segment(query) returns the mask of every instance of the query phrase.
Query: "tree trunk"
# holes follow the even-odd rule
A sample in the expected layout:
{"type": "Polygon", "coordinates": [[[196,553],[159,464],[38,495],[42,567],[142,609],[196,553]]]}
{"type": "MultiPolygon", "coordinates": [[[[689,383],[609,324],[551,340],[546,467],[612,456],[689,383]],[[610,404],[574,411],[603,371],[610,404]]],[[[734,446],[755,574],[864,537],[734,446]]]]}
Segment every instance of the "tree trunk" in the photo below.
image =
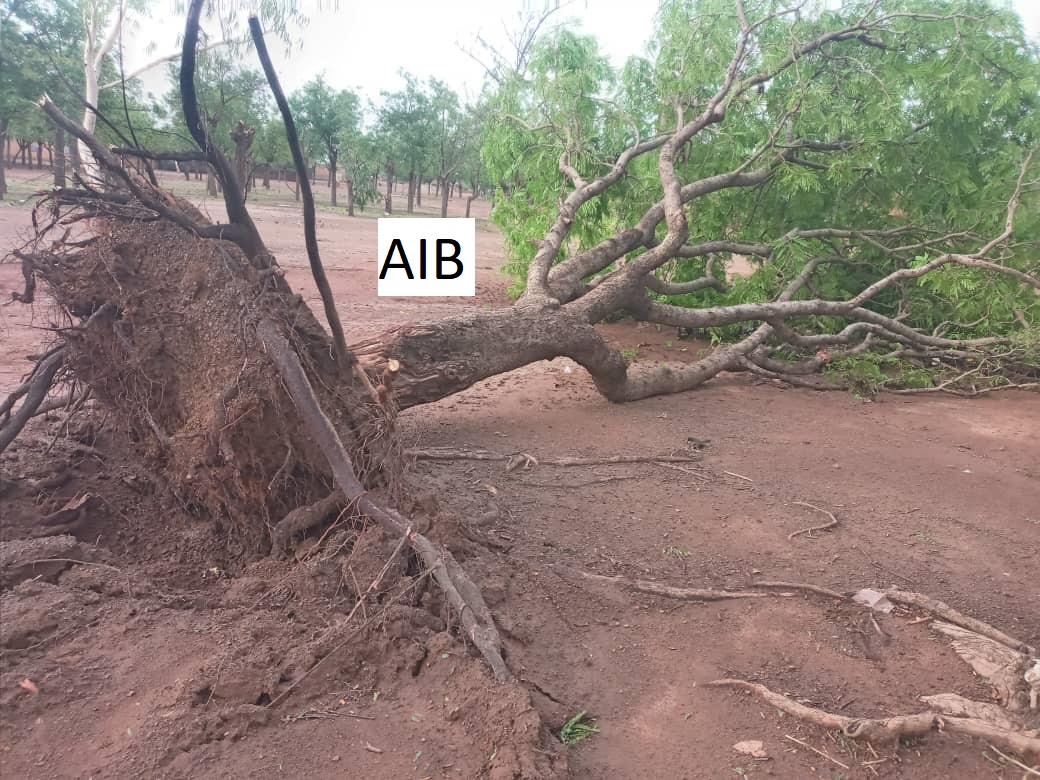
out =
{"type": "Polygon", "coordinates": [[[414,213],[415,185],[415,172],[413,167],[409,172],[407,198],[407,213],[414,213]]]}
{"type": "Polygon", "coordinates": [[[207,192],[210,197],[215,197],[218,195],[216,178],[213,173],[212,169],[208,168],[207,171],[207,192]]]}
{"type": "Polygon", "coordinates": [[[6,170],[7,133],[9,125],[9,119],[0,119],[0,200],[4,199],[7,193],[6,170]]]}
{"type": "Polygon", "coordinates": [[[471,208],[471,204],[475,197],[475,194],[472,194],[467,198],[466,203],[465,214],[465,218],[470,218],[471,208]]]}
{"type": "Polygon", "coordinates": [[[337,170],[338,151],[330,150],[329,161],[330,197],[332,207],[337,207],[337,178],[336,174],[337,170]]]}
{"type": "Polygon", "coordinates": [[[268,163],[267,165],[265,165],[263,170],[262,185],[266,190],[270,190],[270,177],[271,167],[268,163]]]}
{"type": "Polygon", "coordinates": [[[446,218],[448,209],[448,188],[444,187],[442,191],[440,207],[440,214],[441,218],[446,218]]]}
{"type": "MultiPolygon", "coordinates": [[[[83,61],[85,81],[83,97],[86,104],[81,124],[91,135],[95,131],[97,117],[95,111],[90,107],[97,107],[100,90],[99,83],[100,62],[95,65],[97,57],[95,34],[84,40],[83,61]]],[[[79,163],[76,171],[89,183],[97,183],[101,180],[98,164],[88,146],[82,141],[77,139],[79,163]]]]}
{"type": "Polygon", "coordinates": [[[36,141],[36,166],[38,170],[43,170],[43,147],[44,145],[42,141],[36,141]]]}
{"type": "Polygon", "coordinates": [[[347,206],[348,216],[354,216],[354,183],[352,178],[346,178],[347,202],[347,206]]]}
{"type": "Polygon", "coordinates": [[[73,142],[69,144],[69,148],[72,168],[75,173],[79,174],[81,173],[83,164],[80,155],[80,150],[78,142],[73,142]]]}
{"type": "Polygon", "coordinates": [[[244,121],[238,119],[229,134],[235,146],[234,165],[235,175],[244,194],[248,190],[248,166],[249,152],[255,136],[255,128],[247,126],[244,121]]]}
{"type": "Polygon", "coordinates": [[[386,168],[386,189],[384,203],[384,210],[386,214],[392,214],[392,191],[394,168],[392,162],[387,161],[386,168]]]}
{"type": "Polygon", "coordinates": [[[417,175],[416,198],[416,206],[421,208],[421,187],[423,175],[421,172],[417,175]]]}
{"type": "Polygon", "coordinates": [[[66,183],[65,133],[62,128],[56,126],[53,147],[54,152],[53,159],[54,187],[63,188],[66,183]]]}
{"type": "Polygon", "coordinates": [[[522,367],[533,362],[566,355],[588,369],[602,393],[613,400],[621,400],[619,395],[626,382],[626,362],[621,354],[609,346],[590,324],[562,309],[512,308],[479,312],[396,328],[351,346],[364,368],[379,377],[389,360],[397,360],[401,369],[393,379],[394,400],[402,410],[441,399],[461,391],[484,379],[522,367]]]}

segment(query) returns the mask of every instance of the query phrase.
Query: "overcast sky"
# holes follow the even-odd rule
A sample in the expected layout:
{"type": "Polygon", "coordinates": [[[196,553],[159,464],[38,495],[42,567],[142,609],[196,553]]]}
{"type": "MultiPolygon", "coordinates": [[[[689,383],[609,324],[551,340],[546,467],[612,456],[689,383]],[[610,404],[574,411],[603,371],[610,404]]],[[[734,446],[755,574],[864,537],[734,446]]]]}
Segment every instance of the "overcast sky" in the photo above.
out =
{"type": "MultiPolygon", "coordinates": [[[[400,88],[399,68],[425,79],[433,75],[451,85],[464,99],[478,95],[484,70],[455,44],[471,47],[477,35],[505,44],[503,25],[514,27],[518,12],[528,3],[541,9],[543,0],[370,0],[366,3],[349,0],[299,0],[299,6],[310,22],[299,32],[304,45],[285,56],[284,47],[269,39],[284,88],[291,92],[322,70],[333,87],[354,89],[368,98],[378,99],[380,91],[400,88]]],[[[629,55],[641,53],[650,35],[658,0],[575,0],[559,17],[579,19],[582,30],[595,36],[616,65],[622,64],[629,55]]],[[[128,72],[161,54],[175,51],[184,20],[174,12],[171,0],[159,0],[149,19],[143,19],[131,41],[125,43],[128,72]],[[154,47],[152,56],[145,53],[151,43],[154,47]]],[[[1040,40],[1040,0],[1009,0],[1024,20],[1027,32],[1033,40],[1040,40]]],[[[141,77],[146,89],[160,95],[169,88],[164,68],[159,67],[141,77]]]]}

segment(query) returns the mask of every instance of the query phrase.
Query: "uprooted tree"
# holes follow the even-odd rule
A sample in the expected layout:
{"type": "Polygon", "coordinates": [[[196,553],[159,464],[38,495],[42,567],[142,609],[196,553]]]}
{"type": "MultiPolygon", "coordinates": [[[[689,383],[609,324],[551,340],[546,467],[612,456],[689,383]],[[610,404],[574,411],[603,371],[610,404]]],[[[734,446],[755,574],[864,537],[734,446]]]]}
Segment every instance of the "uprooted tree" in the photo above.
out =
{"type": "Polygon", "coordinates": [[[602,394],[616,403],[692,389],[724,371],[746,370],[795,382],[849,356],[894,355],[941,374],[933,388],[962,390],[961,376],[987,381],[983,388],[1036,386],[1040,280],[1033,245],[1014,237],[1034,230],[1037,59],[1014,22],[982,2],[875,0],[811,14],[770,2],[677,2],[662,6],[657,62],[632,61],[610,95],[611,72],[585,39],[562,32],[531,53],[531,78],[504,81],[494,107],[499,119],[484,150],[488,171],[510,192],[496,203],[524,289],[513,307],[402,326],[358,344],[348,345],[318,253],[313,204],[297,132],[255,19],[250,24],[258,54],[282,115],[302,190],[307,249],[327,328],[290,289],[243,202],[241,182],[200,115],[194,77],[202,0],[189,4],[180,73],[183,116],[199,150],[168,152],[120,148],[120,159],[45,97],[40,105],[53,122],[88,145],[114,185],[107,189],[55,189],[36,208],[37,239],[16,253],[26,275],[26,303],[40,279],[69,321],[23,385],[1,407],[0,450],[9,443],[61,379],[76,379],[74,404],[88,392],[120,414],[142,456],[155,464],[186,511],[217,521],[242,555],[284,552],[295,534],[325,521],[348,505],[409,542],[500,679],[508,676],[492,619],[476,588],[453,558],[387,506],[401,495],[402,458],[393,428],[398,411],[443,398],[491,376],[540,360],[567,355],[585,368],[602,394]],[[711,353],[687,364],[634,365],[602,338],[594,325],[624,315],[665,326],[726,330],[711,353]],[[191,205],[148,184],[120,164],[129,158],[203,159],[220,182],[229,221],[214,225],[191,205]],[[729,295],[716,259],[735,253],[760,260],[761,270],[734,288],[743,299],[708,297],[729,295]],[[931,90],[940,77],[948,80],[941,95],[931,90]]]}

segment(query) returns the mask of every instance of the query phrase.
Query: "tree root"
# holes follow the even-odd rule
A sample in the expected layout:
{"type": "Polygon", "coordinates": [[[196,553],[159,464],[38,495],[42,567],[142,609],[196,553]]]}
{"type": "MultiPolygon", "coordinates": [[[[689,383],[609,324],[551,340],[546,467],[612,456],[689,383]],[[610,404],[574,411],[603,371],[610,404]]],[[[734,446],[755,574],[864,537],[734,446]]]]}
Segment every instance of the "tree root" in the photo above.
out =
{"type": "Polygon", "coordinates": [[[784,590],[799,590],[816,594],[843,601],[848,601],[849,595],[845,594],[820,586],[809,584],[784,582],[780,581],[760,581],[753,584],[755,588],[777,589],[784,590]]]}
{"type": "Polygon", "coordinates": [[[882,592],[891,601],[906,605],[917,606],[943,618],[948,621],[994,640],[1018,652],[1035,655],[1036,651],[1032,646],[1011,637],[993,626],[965,615],[952,608],[943,602],[922,594],[890,588],[882,592]]]}
{"type": "Polygon", "coordinates": [[[276,524],[272,532],[272,554],[277,558],[282,559],[287,555],[289,544],[293,536],[318,525],[323,522],[332,515],[341,511],[346,503],[342,494],[339,490],[335,490],[324,498],[312,504],[294,509],[276,524]]]}
{"type": "Polygon", "coordinates": [[[502,454],[482,451],[437,448],[439,449],[407,449],[404,454],[417,460],[454,460],[503,461],[513,465],[506,470],[512,470],[520,465],[527,467],[541,465],[564,467],[572,467],[662,462],[667,463],[682,463],[697,462],[702,459],[698,456],[686,455],[584,457],[538,458],[526,453],[502,454]]]}
{"type": "Polygon", "coordinates": [[[788,539],[790,540],[801,534],[806,534],[811,538],[813,532],[825,530],[832,528],[838,525],[838,521],[834,514],[828,511],[807,502],[795,501],[796,505],[807,507],[827,515],[831,518],[830,522],[820,525],[812,526],[795,531],[788,535],[788,539]]]}
{"type": "Polygon", "coordinates": [[[942,724],[940,716],[932,712],[928,712],[882,719],[857,718],[831,713],[799,703],[788,697],[773,691],[761,684],[738,679],[719,679],[705,684],[716,687],[735,687],[755,694],[777,709],[805,721],[829,730],[836,730],[851,738],[861,738],[878,744],[891,743],[902,737],[924,736],[942,724]]]}
{"type": "Polygon", "coordinates": [[[739,679],[719,679],[705,684],[716,687],[734,687],[753,693],[780,711],[829,730],[837,730],[847,737],[861,739],[880,744],[893,742],[902,737],[924,736],[934,730],[959,733],[995,742],[1020,755],[1040,757],[1040,737],[1033,731],[1019,731],[1009,730],[979,719],[945,716],[932,711],[881,719],[857,718],[836,714],[801,704],[760,684],[739,679]]]}
{"type": "Polygon", "coordinates": [[[21,405],[6,421],[0,429],[0,452],[4,451],[14,440],[33,416],[44,401],[54,381],[55,376],[64,364],[65,354],[63,349],[59,349],[38,363],[30,379],[13,393],[2,405],[8,412],[20,395],[24,395],[21,405]]]}
{"type": "MultiPolygon", "coordinates": [[[[257,327],[257,335],[278,371],[298,411],[310,429],[316,442],[328,460],[336,482],[348,501],[356,501],[359,510],[389,533],[403,535],[408,527],[399,514],[378,504],[368,494],[356,475],[353,464],[330,420],[323,412],[298,357],[273,320],[262,320],[257,327]]],[[[491,614],[478,589],[446,549],[436,547],[423,535],[413,531],[408,536],[410,544],[444,592],[448,602],[456,611],[467,634],[491,668],[496,681],[507,681],[513,678],[502,656],[501,640],[491,614]]]]}
{"type": "Polygon", "coordinates": [[[618,586],[630,590],[648,594],[689,601],[713,601],[733,599],[782,597],[789,597],[794,594],[780,592],[774,593],[750,591],[723,591],[711,589],[678,588],[644,580],[633,580],[625,578],[600,575],[579,571],[580,575],[586,579],[618,586]]]}

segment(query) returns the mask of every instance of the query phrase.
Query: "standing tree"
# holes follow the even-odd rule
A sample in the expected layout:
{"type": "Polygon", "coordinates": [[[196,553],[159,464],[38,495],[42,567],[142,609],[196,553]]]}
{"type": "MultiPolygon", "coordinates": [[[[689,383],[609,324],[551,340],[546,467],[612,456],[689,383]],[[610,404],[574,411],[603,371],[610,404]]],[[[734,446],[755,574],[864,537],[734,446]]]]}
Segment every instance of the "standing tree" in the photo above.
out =
{"type": "Polygon", "coordinates": [[[262,186],[266,189],[270,189],[270,178],[273,168],[282,169],[292,167],[292,158],[286,139],[284,122],[279,118],[271,118],[261,124],[256,134],[252,149],[254,157],[262,166],[263,173],[262,186]]]}
{"type": "Polygon", "coordinates": [[[470,125],[466,122],[466,115],[459,109],[457,94],[437,79],[430,79],[428,104],[431,116],[429,124],[431,129],[429,144],[432,161],[436,171],[440,196],[440,216],[446,218],[451,185],[459,171],[465,157],[469,142],[470,125]]]}
{"type": "Polygon", "coordinates": [[[379,112],[378,125],[380,133],[387,141],[386,146],[396,158],[388,158],[392,168],[394,162],[402,161],[406,163],[408,171],[407,212],[414,213],[418,177],[423,173],[430,156],[432,113],[428,96],[419,81],[410,73],[401,73],[406,83],[403,90],[382,93],[383,104],[379,112]]]}
{"type": "Polygon", "coordinates": [[[345,181],[347,188],[347,203],[348,215],[353,216],[355,205],[363,210],[378,197],[375,185],[375,175],[378,169],[378,153],[376,145],[372,138],[358,129],[343,137],[343,164],[345,181]]]}
{"type": "Polygon", "coordinates": [[[332,206],[337,206],[337,167],[342,144],[345,139],[354,139],[358,136],[361,119],[359,97],[349,90],[333,90],[325,81],[323,76],[319,75],[303,86],[290,101],[308,145],[317,152],[317,157],[328,166],[332,206]]]}
{"type": "Polygon", "coordinates": [[[0,200],[6,195],[5,154],[8,137],[54,140],[55,149],[63,151],[64,139],[59,140],[48,119],[41,116],[35,102],[45,90],[58,105],[69,111],[78,111],[80,107],[76,97],[82,77],[77,57],[83,28],[76,5],[69,0],[46,3],[25,0],[8,4],[0,13],[0,200]]]}

